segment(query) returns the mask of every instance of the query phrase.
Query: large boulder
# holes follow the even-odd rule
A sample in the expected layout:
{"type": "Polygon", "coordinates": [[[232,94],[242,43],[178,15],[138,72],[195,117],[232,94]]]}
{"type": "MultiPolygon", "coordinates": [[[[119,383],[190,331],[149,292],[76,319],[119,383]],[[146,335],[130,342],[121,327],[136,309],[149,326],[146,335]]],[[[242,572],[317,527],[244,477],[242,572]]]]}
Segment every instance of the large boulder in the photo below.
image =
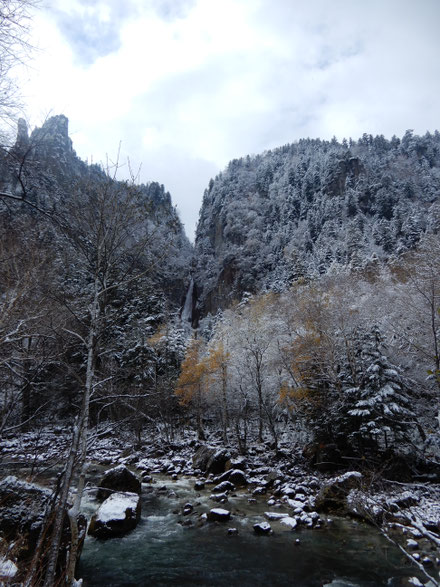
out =
{"type": "Polygon", "coordinates": [[[198,469],[202,471],[206,471],[208,463],[210,459],[215,453],[216,449],[206,446],[201,446],[195,453],[193,456],[193,465],[194,469],[198,469]]]}
{"type": "Polygon", "coordinates": [[[212,473],[216,475],[224,472],[231,457],[230,453],[225,449],[217,449],[206,446],[201,446],[196,452],[193,457],[193,465],[194,469],[199,469],[207,473],[212,473]]]}
{"type": "MultiPolygon", "coordinates": [[[[52,501],[52,491],[39,485],[20,480],[13,476],[9,476],[0,481],[0,532],[6,543],[15,544],[13,553],[19,568],[25,568],[34,554],[41,531],[46,522],[46,518],[52,501]]],[[[66,567],[71,537],[69,520],[66,514],[63,527],[57,569],[57,576],[61,577],[66,567]]],[[[80,539],[78,553],[79,558],[86,533],[87,521],[84,515],[80,514],[77,519],[80,539]]],[[[47,552],[48,546],[43,545],[42,552],[47,552]]],[[[44,560],[40,567],[44,568],[44,560]]],[[[50,536],[50,529],[47,535],[50,536]]]]}
{"type": "Polygon", "coordinates": [[[101,505],[96,513],[92,518],[89,527],[88,533],[95,537],[104,539],[123,535],[132,530],[136,527],[141,515],[141,501],[140,496],[136,493],[128,492],[122,493],[111,494],[101,505]]]}
{"type": "Polygon", "coordinates": [[[323,512],[347,513],[347,497],[351,490],[359,488],[362,477],[361,472],[352,471],[331,479],[324,484],[317,496],[315,506],[316,510],[323,512]]]}
{"type": "Polygon", "coordinates": [[[106,500],[113,492],[127,492],[141,494],[141,482],[136,475],[129,470],[125,465],[120,465],[105,472],[105,473],[98,485],[98,489],[97,498],[100,500],[106,500]]]}
{"type": "Polygon", "coordinates": [[[245,474],[242,470],[238,469],[232,469],[234,470],[230,470],[229,481],[235,485],[238,486],[245,486],[248,484],[248,480],[245,474]]]}

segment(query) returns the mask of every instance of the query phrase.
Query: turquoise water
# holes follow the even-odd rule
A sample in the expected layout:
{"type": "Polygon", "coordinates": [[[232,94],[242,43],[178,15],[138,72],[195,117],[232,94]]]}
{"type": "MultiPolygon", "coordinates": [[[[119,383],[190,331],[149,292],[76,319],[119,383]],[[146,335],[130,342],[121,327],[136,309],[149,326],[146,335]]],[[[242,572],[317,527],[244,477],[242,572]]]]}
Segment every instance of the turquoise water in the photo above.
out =
{"type": "MultiPolygon", "coordinates": [[[[174,490],[175,496],[144,494],[142,519],[136,529],[125,537],[104,541],[87,537],[77,575],[83,578],[85,587],[100,586],[135,586],[142,585],[165,586],[257,586],[261,585],[276,586],[288,585],[310,587],[331,584],[335,586],[352,585],[363,587],[386,585],[400,585],[403,577],[413,576],[415,572],[395,549],[373,528],[354,521],[337,519],[323,529],[291,531],[276,522],[270,522],[275,534],[271,536],[256,536],[252,529],[253,523],[263,520],[263,511],[281,511],[269,507],[263,500],[254,504],[248,504],[248,495],[244,492],[223,506],[234,514],[232,519],[224,524],[209,523],[197,528],[198,515],[217,505],[208,499],[209,491],[198,495],[192,490],[193,480],[184,480],[176,482],[166,481],[167,487],[174,490]],[[184,504],[189,501],[194,505],[194,514],[188,518],[180,513],[184,504]],[[178,520],[194,520],[194,527],[181,527],[178,520]],[[239,535],[229,536],[226,530],[232,526],[238,529],[239,535]]],[[[94,510],[97,504],[92,499],[85,504],[88,511],[94,510]]]]}

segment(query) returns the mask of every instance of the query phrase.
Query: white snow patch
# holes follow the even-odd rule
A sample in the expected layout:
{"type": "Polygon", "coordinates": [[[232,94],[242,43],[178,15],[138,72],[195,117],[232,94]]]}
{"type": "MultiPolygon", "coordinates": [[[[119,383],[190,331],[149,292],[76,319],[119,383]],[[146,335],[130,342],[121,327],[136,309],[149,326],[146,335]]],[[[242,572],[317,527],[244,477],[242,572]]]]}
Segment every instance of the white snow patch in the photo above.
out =
{"type": "Polygon", "coordinates": [[[346,473],[330,480],[332,484],[337,482],[340,483],[352,478],[362,479],[362,475],[360,472],[356,471],[349,471],[351,472],[346,472],[346,473]]]}
{"type": "Polygon", "coordinates": [[[264,512],[264,516],[269,520],[273,521],[274,520],[281,520],[284,518],[288,517],[288,514],[286,513],[272,512],[264,512]]]}
{"type": "Polygon", "coordinates": [[[128,492],[123,493],[114,493],[104,501],[97,511],[96,520],[105,523],[112,520],[125,519],[127,509],[132,510],[135,514],[140,498],[139,494],[128,492]]]}
{"type": "Polygon", "coordinates": [[[216,508],[209,510],[215,515],[222,516],[226,516],[230,514],[230,513],[228,510],[220,508],[216,508]]]}
{"type": "Polygon", "coordinates": [[[280,523],[284,525],[293,530],[294,529],[295,529],[297,525],[297,521],[295,518],[288,516],[289,517],[284,517],[284,518],[280,520],[280,523]]]}
{"type": "Polygon", "coordinates": [[[15,576],[18,570],[17,566],[11,561],[7,559],[3,558],[4,559],[0,559],[0,577],[9,578],[11,578],[15,576]]]}

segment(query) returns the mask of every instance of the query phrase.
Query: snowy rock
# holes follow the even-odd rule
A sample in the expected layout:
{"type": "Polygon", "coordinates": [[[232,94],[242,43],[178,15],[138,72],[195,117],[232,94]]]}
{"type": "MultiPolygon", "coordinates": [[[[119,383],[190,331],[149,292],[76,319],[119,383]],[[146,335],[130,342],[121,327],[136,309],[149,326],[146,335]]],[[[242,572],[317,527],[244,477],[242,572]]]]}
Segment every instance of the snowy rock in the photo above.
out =
{"type": "Polygon", "coordinates": [[[104,500],[110,496],[112,492],[126,492],[135,493],[140,495],[142,486],[140,481],[137,476],[133,473],[124,465],[120,465],[107,471],[106,471],[98,486],[97,498],[100,500],[104,500]]]}
{"type": "Polygon", "coordinates": [[[401,509],[406,509],[419,503],[419,498],[413,493],[415,492],[406,491],[395,497],[393,499],[389,500],[387,504],[389,509],[393,512],[397,512],[401,509]]]}
{"type": "Polygon", "coordinates": [[[289,505],[295,512],[296,513],[300,512],[306,509],[306,505],[304,502],[287,498],[284,498],[282,501],[289,505]]]}
{"type": "Polygon", "coordinates": [[[252,495],[264,495],[266,492],[266,487],[262,486],[258,486],[252,491],[252,495]]]}
{"type": "Polygon", "coordinates": [[[18,570],[17,566],[11,561],[4,558],[0,560],[0,579],[12,579],[16,574],[18,570]]]}
{"type": "Polygon", "coordinates": [[[264,516],[269,520],[272,521],[276,520],[280,520],[289,516],[288,515],[287,513],[274,512],[264,512],[264,516]]]}
{"type": "Polygon", "coordinates": [[[329,480],[321,489],[316,498],[316,502],[315,506],[317,510],[326,512],[333,511],[344,513],[347,507],[347,497],[350,491],[359,487],[362,476],[360,472],[352,471],[329,480]]]}
{"type": "Polygon", "coordinates": [[[295,497],[296,493],[296,488],[290,485],[283,485],[280,490],[282,495],[287,497],[290,498],[291,498],[295,497]]]}
{"type": "Polygon", "coordinates": [[[224,449],[219,450],[208,446],[201,446],[196,452],[193,457],[193,465],[194,469],[199,469],[208,473],[218,474],[225,472],[226,466],[230,459],[231,454],[224,449]]]}
{"type": "Polygon", "coordinates": [[[384,509],[377,498],[373,498],[363,492],[353,488],[348,494],[346,498],[346,513],[354,517],[358,517],[371,523],[381,524],[384,517],[384,509]]]}
{"type": "Polygon", "coordinates": [[[242,470],[238,469],[234,469],[230,471],[229,480],[232,483],[237,486],[245,486],[248,484],[248,480],[245,474],[242,470]]]}
{"type": "Polygon", "coordinates": [[[237,528],[228,528],[228,535],[238,535],[239,532],[237,528]]]}
{"type": "Polygon", "coordinates": [[[280,521],[280,523],[286,526],[290,529],[292,530],[296,528],[297,526],[297,521],[295,518],[289,516],[282,518],[280,521]]]}
{"type": "Polygon", "coordinates": [[[246,459],[243,457],[236,457],[238,458],[231,459],[229,463],[227,463],[226,468],[227,469],[236,470],[238,469],[243,471],[246,470],[247,466],[246,459]]]}
{"type": "Polygon", "coordinates": [[[140,496],[136,493],[124,492],[126,493],[114,493],[103,502],[96,513],[91,520],[88,532],[89,534],[98,538],[109,538],[122,535],[135,528],[141,515],[141,501],[140,496]]]}
{"type": "MultiPolygon", "coordinates": [[[[34,552],[44,522],[46,510],[50,503],[52,494],[50,490],[33,483],[22,481],[13,476],[9,476],[0,481],[0,532],[7,543],[19,541],[20,547],[15,554],[18,561],[27,560],[34,552]]],[[[69,519],[65,515],[61,539],[59,563],[58,572],[62,574],[65,566],[71,538],[69,519]]],[[[84,515],[80,514],[77,518],[79,538],[78,558],[81,552],[86,532],[87,521],[84,515]]],[[[43,549],[49,547],[43,545],[43,549]]]]}
{"type": "Polygon", "coordinates": [[[205,487],[205,482],[200,480],[197,480],[194,485],[194,490],[196,491],[200,491],[204,489],[205,487]]]}
{"type": "Polygon", "coordinates": [[[218,485],[211,490],[216,494],[223,493],[234,490],[235,486],[230,482],[228,481],[224,481],[218,485]]]}
{"type": "Polygon", "coordinates": [[[419,548],[419,546],[418,542],[412,539],[408,539],[406,542],[408,548],[412,550],[415,550],[419,548]]]}
{"type": "Polygon", "coordinates": [[[271,527],[269,523],[267,522],[261,522],[253,525],[254,532],[257,534],[263,535],[267,535],[272,533],[273,532],[271,527]]]}
{"type": "Polygon", "coordinates": [[[218,521],[222,522],[227,521],[230,519],[231,515],[230,511],[220,508],[214,508],[209,511],[208,516],[208,520],[211,521],[218,521]]]}
{"type": "Polygon", "coordinates": [[[228,501],[228,496],[226,492],[225,493],[213,494],[210,495],[210,499],[213,501],[221,503],[224,503],[228,501]]]}

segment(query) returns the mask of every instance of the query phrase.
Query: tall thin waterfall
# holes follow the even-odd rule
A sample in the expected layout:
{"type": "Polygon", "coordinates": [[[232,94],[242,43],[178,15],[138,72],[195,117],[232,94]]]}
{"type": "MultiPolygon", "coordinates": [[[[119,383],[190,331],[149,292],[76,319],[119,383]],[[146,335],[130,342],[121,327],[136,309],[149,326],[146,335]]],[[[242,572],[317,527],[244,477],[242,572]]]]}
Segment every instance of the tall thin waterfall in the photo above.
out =
{"type": "Polygon", "coordinates": [[[186,296],[184,305],[181,316],[182,322],[192,322],[192,306],[193,298],[194,282],[192,278],[189,286],[186,296]]]}

